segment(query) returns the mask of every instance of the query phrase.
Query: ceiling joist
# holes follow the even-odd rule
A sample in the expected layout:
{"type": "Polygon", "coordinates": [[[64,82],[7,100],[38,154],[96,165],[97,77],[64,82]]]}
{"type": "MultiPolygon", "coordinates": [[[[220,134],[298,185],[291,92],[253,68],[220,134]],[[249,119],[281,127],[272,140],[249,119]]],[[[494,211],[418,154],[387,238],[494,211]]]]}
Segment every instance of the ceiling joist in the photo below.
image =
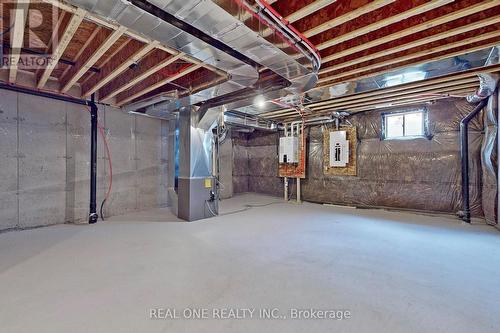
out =
{"type": "Polygon", "coordinates": [[[46,68],[41,73],[37,81],[37,88],[43,88],[51,75],[54,69],[57,65],[63,54],[80,25],[84,18],[87,12],[82,9],[78,9],[74,12],[70,21],[58,43],[55,47],[53,52],[51,56],[51,60],[48,64],[46,68]]]}
{"type": "Polygon", "coordinates": [[[150,92],[182,77],[202,67],[202,64],[195,64],[197,65],[192,65],[174,75],[165,78],[159,81],[154,83],[150,82],[146,79],[141,82],[133,87],[117,95],[117,100],[116,104],[119,106],[122,106],[150,92]]]}
{"type": "Polygon", "coordinates": [[[18,67],[18,63],[20,59],[21,50],[23,46],[26,22],[29,5],[29,1],[17,1],[16,6],[14,12],[14,21],[13,28],[11,36],[11,60],[10,58],[11,65],[9,71],[9,82],[14,83],[16,82],[18,67]]]}
{"type": "Polygon", "coordinates": [[[338,83],[348,81],[350,76],[352,76],[356,74],[355,80],[359,80],[365,78],[372,77],[412,66],[428,63],[445,59],[464,54],[482,50],[491,47],[497,46],[500,42],[498,38],[500,35],[500,31],[494,31],[489,33],[463,40],[459,42],[444,45],[404,56],[391,59],[365,67],[355,69],[333,76],[329,76],[325,78],[318,80],[319,86],[333,84],[333,82],[338,83]],[[472,43],[476,43],[482,41],[491,39],[496,38],[494,41],[489,41],[483,44],[477,46],[469,47],[453,52],[430,57],[427,58],[428,54],[438,53],[472,43]],[[356,75],[357,74],[374,70],[381,67],[389,66],[390,65],[395,65],[392,67],[361,75],[356,75]],[[409,64],[396,65],[396,64],[409,60],[421,58],[422,57],[426,57],[426,58],[414,61],[409,64]]]}
{"type": "Polygon", "coordinates": [[[102,30],[96,35],[91,44],[83,51],[75,65],[71,69],[61,80],[62,92],[66,92],[92,67],[125,32],[127,28],[121,27],[119,29],[111,32],[108,30],[102,30]]]}
{"type": "Polygon", "coordinates": [[[365,5],[344,14],[340,16],[335,17],[328,21],[308,30],[303,33],[305,37],[309,38],[316,35],[343,24],[356,18],[368,13],[376,10],[383,7],[396,1],[397,0],[377,0],[369,2],[365,5]]]}
{"type": "Polygon", "coordinates": [[[163,51],[155,50],[146,56],[133,71],[127,71],[105,86],[99,91],[99,96],[101,100],[105,101],[110,99],[122,92],[132,87],[145,79],[151,75],[168,66],[178,60],[182,58],[184,54],[180,53],[174,56],[169,55],[163,51]]]}
{"type": "Polygon", "coordinates": [[[341,62],[337,64],[333,64],[329,67],[322,69],[318,74],[324,74],[344,68],[356,65],[368,61],[406,50],[416,47],[429,44],[436,41],[468,32],[474,30],[486,27],[495,24],[500,23],[500,15],[491,17],[449,30],[444,30],[443,32],[400,45],[377,52],[368,54],[368,55],[356,58],[350,61],[341,62]]]}
{"type": "MultiPolygon", "coordinates": [[[[332,107],[325,110],[313,110],[307,114],[305,118],[309,118],[328,115],[336,111],[346,111],[352,114],[361,111],[365,111],[404,105],[415,104],[444,98],[448,98],[451,96],[464,96],[473,92],[478,86],[478,84],[470,84],[468,85],[461,85],[445,89],[435,90],[430,90],[423,93],[419,93],[411,95],[400,96],[364,103],[354,104],[347,107],[332,107]]],[[[296,112],[288,115],[274,118],[273,120],[279,120],[285,122],[299,118],[296,112]]]]}
{"type": "Polygon", "coordinates": [[[494,0],[487,0],[450,13],[408,28],[370,41],[348,49],[331,54],[322,58],[322,62],[325,63],[374,47],[417,33],[455,20],[471,15],[484,11],[499,5],[498,1],[494,0]]]}
{"type": "Polygon", "coordinates": [[[452,2],[455,0],[434,0],[395,15],[389,17],[383,20],[378,21],[363,27],[341,35],[337,37],[328,40],[322,43],[317,45],[317,49],[322,50],[360,36],[406,19],[413,16],[421,14],[452,2]]]}
{"type": "MultiPolygon", "coordinates": [[[[316,108],[326,106],[330,107],[333,105],[348,105],[340,103],[349,102],[357,102],[360,100],[368,100],[380,98],[380,96],[394,96],[403,95],[407,93],[422,92],[431,89],[446,88],[458,84],[473,82],[478,82],[477,74],[483,72],[496,72],[500,71],[500,65],[492,65],[490,66],[477,68],[462,72],[434,78],[404,84],[370,91],[342,96],[319,102],[311,103],[305,106],[309,108],[316,108]]],[[[296,110],[288,108],[279,110],[259,114],[264,117],[281,117],[287,114],[293,114],[296,110]]]]}
{"type": "Polygon", "coordinates": [[[124,48],[102,67],[100,73],[96,73],[92,78],[85,82],[82,86],[82,96],[88,97],[110,82],[134,64],[151,51],[156,48],[157,44],[156,43],[144,44],[135,40],[133,40],[124,48]]]}
{"type": "Polygon", "coordinates": [[[290,23],[292,23],[312,14],[317,11],[337,1],[335,0],[317,0],[305,6],[291,14],[286,17],[286,20],[290,23]]]}

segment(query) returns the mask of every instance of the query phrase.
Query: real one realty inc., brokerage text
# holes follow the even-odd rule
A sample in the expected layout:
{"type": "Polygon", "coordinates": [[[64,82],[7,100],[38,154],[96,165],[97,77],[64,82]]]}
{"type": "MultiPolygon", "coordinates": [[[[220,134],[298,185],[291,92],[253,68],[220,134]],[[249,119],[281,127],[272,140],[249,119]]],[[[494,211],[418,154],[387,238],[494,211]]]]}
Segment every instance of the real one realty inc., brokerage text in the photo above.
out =
{"type": "Polygon", "coordinates": [[[188,319],[200,320],[205,319],[228,320],[261,319],[264,320],[288,320],[286,319],[301,320],[321,319],[326,320],[344,320],[351,319],[351,310],[339,309],[292,308],[285,310],[274,308],[184,308],[180,309],[174,308],[158,308],[149,308],[149,319],[167,320],[188,319]]]}

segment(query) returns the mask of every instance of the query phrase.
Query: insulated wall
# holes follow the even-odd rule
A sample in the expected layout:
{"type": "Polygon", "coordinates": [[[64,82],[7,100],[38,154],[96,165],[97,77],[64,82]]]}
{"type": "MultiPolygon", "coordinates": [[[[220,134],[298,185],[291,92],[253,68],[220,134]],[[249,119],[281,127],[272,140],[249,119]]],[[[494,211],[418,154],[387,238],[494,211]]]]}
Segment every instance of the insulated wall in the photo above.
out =
{"type": "Polygon", "coordinates": [[[249,163],[247,141],[248,143],[248,138],[247,134],[235,132],[232,133],[233,157],[232,173],[233,177],[232,179],[233,185],[233,193],[240,193],[249,192],[249,163]]]}
{"type": "MultiPolygon", "coordinates": [[[[357,161],[358,165],[357,176],[328,176],[323,174],[323,138],[321,126],[309,127],[307,131],[307,170],[306,179],[302,181],[302,200],[347,205],[389,207],[454,213],[461,209],[461,175],[459,131],[459,121],[474,108],[463,100],[447,99],[431,104],[412,106],[411,109],[426,108],[429,114],[429,127],[431,139],[423,138],[404,140],[381,140],[382,121],[381,114],[385,112],[409,110],[404,108],[387,109],[356,114],[350,117],[350,122],[358,129],[357,161]]],[[[248,191],[264,193],[283,196],[283,179],[278,177],[277,133],[255,132],[249,135],[245,144],[248,157],[248,191]]],[[[470,125],[469,141],[470,149],[470,192],[472,213],[476,216],[483,216],[481,189],[481,151],[483,139],[483,121],[475,118],[470,125]]],[[[295,191],[294,181],[291,180],[291,194],[295,191]]]]}
{"type": "MultiPolygon", "coordinates": [[[[33,227],[61,223],[87,221],[89,207],[90,137],[90,115],[86,107],[66,102],[4,90],[0,90],[0,152],[1,156],[0,179],[0,230],[33,227]]],[[[113,164],[113,191],[104,209],[104,215],[109,216],[154,207],[167,205],[166,196],[162,193],[166,187],[167,160],[164,156],[168,139],[165,122],[140,116],[131,116],[117,109],[99,105],[99,123],[105,127],[113,164]]],[[[98,136],[98,177],[97,202],[99,207],[108,186],[109,171],[101,136],[98,136]]]]}

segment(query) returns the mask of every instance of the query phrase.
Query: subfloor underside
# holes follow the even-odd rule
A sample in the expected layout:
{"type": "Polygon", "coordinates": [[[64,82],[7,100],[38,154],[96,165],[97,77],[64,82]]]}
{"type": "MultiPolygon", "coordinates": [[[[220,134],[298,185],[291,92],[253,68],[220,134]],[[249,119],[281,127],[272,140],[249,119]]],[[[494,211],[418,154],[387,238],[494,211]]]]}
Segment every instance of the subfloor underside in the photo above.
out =
{"type": "Polygon", "coordinates": [[[117,217],[96,225],[60,225],[38,229],[0,234],[0,331],[5,332],[339,332],[498,332],[500,325],[500,264],[500,233],[491,227],[465,225],[450,217],[332,207],[306,203],[299,205],[264,196],[245,194],[222,202],[222,216],[198,222],[181,223],[165,209],[160,209],[117,217]],[[290,319],[291,311],[309,308],[350,311],[350,319],[290,319]],[[239,309],[240,319],[213,319],[222,308],[239,309]],[[208,319],[186,319],[185,308],[203,310],[208,319]],[[176,310],[176,320],[163,311],[163,319],[149,319],[156,308],[176,310]],[[279,309],[279,319],[261,319],[260,309],[279,309]],[[242,309],[255,309],[252,316],[242,309]]]}

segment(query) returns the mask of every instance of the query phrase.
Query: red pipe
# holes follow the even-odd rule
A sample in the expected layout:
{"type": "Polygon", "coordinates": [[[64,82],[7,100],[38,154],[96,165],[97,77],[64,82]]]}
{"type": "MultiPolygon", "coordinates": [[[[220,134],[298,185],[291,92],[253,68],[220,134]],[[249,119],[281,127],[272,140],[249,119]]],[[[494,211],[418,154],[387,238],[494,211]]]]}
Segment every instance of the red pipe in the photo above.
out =
{"type": "MultiPolygon", "coordinates": [[[[288,29],[295,34],[299,41],[307,44],[313,51],[317,57],[319,62],[321,61],[321,56],[318,50],[313,43],[308,40],[304,35],[297,30],[285,19],[264,0],[259,0],[265,8],[267,10],[271,13],[273,17],[277,19],[288,29]]],[[[298,52],[303,52],[298,49],[296,45],[289,40],[284,34],[279,31],[274,27],[270,26],[269,23],[264,20],[251,9],[244,1],[240,0],[233,0],[237,3],[254,17],[267,26],[280,36],[289,46],[298,52]]],[[[320,64],[318,62],[318,67],[320,64]]]]}
{"type": "Polygon", "coordinates": [[[266,8],[268,10],[277,18],[288,28],[294,32],[300,39],[306,43],[315,51],[319,58],[320,60],[321,58],[319,51],[312,42],[311,42],[301,33],[295,28],[284,18],[269,4],[268,4],[266,0],[259,0],[266,8]]]}

